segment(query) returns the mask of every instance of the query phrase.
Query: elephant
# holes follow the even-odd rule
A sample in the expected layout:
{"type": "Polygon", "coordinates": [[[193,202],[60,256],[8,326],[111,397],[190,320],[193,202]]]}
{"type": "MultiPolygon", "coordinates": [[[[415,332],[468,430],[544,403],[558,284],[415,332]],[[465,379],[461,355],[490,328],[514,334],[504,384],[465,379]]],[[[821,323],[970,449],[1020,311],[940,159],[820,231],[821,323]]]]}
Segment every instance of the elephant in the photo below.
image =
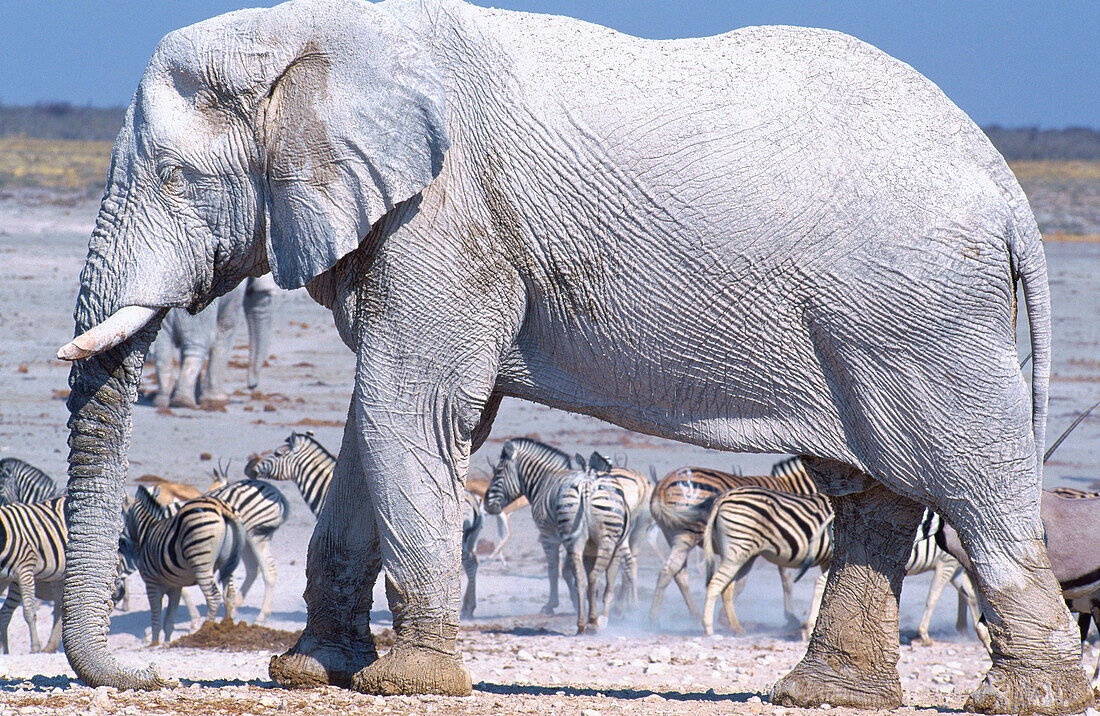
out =
{"type": "Polygon", "coordinates": [[[195,315],[179,308],[170,310],[163,320],[160,333],[152,348],[157,376],[157,393],[153,403],[159,407],[198,407],[200,397],[203,402],[228,400],[224,378],[239,316],[243,307],[249,334],[249,358],[247,372],[247,384],[250,390],[258,387],[260,370],[269,353],[274,313],[274,296],[278,289],[269,274],[258,278],[251,278],[217,300],[216,310],[205,310],[195,315]],[[178,352],[180,368],[173,390],[173,358],[178,352]],[[204,363],[207,367],[199,394],[199,379],[204,363]]]}
{"type": "Polygon", "coordinates": [[[306,625],[296,645],[270,662],[271,678],[287,688],[334,684],[370,693],[469,694],[472,684],[458,646],[462,493],[471,453],[485,441],[505,395],[593,416],[632,430],[715,449],[800,454],[835,509],[836,556],[806,655],[771,691],[775,703],[889,708],[900,705],[898,600],[913,533],[927,504],[954,526],[972,559],[993,643],[992,667],[965,706],[983,712],[1079,713],[1094,701],[1080,666],[1077,632],[1051,574],[1037,509],[1051,356],[1051,306],[1041,237],[1020,185],[981,130],[932,83],[905,64],[843,33],[792,27],[748,27],[710,38],[663,41],[636,38],[568,18],[485,9],[456,0],[295,0],[272,8],[232,12],[171,33],[158,44],[124,118],[80,281],[73,338],[57,355],[74,363],[70,372],[69,561],[64,598],[64,637],[74,672],[89,685],[154,688],[166,682],[154,668],[123,668],[107,648],[106,627],[135,392],[145,354],[168,308],[200,310],[250,276],[270,273],[281,288],[304,287],[331,311],[341,339],[358,358],[334,481],[307,550],[306,625]],[[369,630],[372,587],[383,566],[397,643],[379,658],[369,630]],[[1022,285],[1034,354],[1030,389],[1018,366],[1015,327],[1017,281],[1022,285]]]}

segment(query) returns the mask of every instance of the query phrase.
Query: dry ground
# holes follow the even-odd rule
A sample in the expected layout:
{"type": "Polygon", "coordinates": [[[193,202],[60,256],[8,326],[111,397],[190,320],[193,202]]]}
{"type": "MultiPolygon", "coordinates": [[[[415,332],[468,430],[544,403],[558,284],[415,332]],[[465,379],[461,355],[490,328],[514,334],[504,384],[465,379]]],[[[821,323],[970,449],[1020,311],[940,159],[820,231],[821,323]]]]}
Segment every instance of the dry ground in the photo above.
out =
{"type": "MultiPolygon", "coordinates": [[[[553,618],[537,616],[547,594],[544,563],[529,517],[521,511],[512,518],[514,535],[504,552],[507,562],[482,564],[477,613],[460,637],[476,687],[471,699],[382,699],[335,690],[288,692],[273,687],[267,676],[268,648],[238,652],[145,646],[150,618],[139,579],[132,577],[133,611],[114,615],[109,644],[125,664],[156,662],[183,687],[152,694],[97,692],[78,685],[63,655],[28,655],[26,626],[18,612],[11,625],[13,655],[0,657],[0,716],[9,713],[342,713],[351,709],[384,713],[786,713],[762,701],[770,685],[796,662],[805,646],[787,633],[779,607],[778,578],[768,565],[759,566],[737,605],[748,636],[704,639],[674,588],[666,596],[662,627],[652,627],[644,616],[660,559],[652,550],[642,554],[642,609],[617,620],[600,637],[570,637],[573,619],[562,611],[553,618]]],[[[353,359],[333,330],[330,315],[300,291],[283,295],[273,356],[259,391],[246,391],[240,368],[229,379],[238,388],[228,404],[215,411],[156,411],[144,395],[135,410],[131,478],[147,472],[205,487],[217,458],[231,459],[236,474],[250,453],[277,445],[293,430],[313,429],[325,445],[337,447],[350,392],[353,359]]],[[[53,359],[54,350],[72,336],[71,312],[95,207],[89,203],[38,205],[0,199],[0,456],[21,456],[58,477],[65,475],[66,366],[53,359]]],[[[1056,320],[1050,432],[1056,436],[1080,408],[1100,398],[1100,243],[1050,242],[1047,247],[1056,320]]],[[[530,434],[571,451],[601,450],[647,472],[650,464],[661,474],[684,464],[766,471],[776,456],[729,455],[636,434],[593,420],[510,399],[504,403],[491,440],[472,463],[484,474],[486,456],[495,459],[506,437],[530,434]]],[[[902,603],[901,674],[908,704],[940,710],[958,709],[989,663],[975,640],[954,634],[954,596],[946,593],[932,626],[938,644],[928,648],[909,645],[927,588],[927,576],[908,579],[902,603]]],[[[303,559],[314,519],[294,488],[287,485],[293,513],[274,541],[280,575],[270,627],[292,632],[302,628],[305,616],[303,559]]],[[[1100,477],[1100,421],[1087,421],[1047,466],[1048,483],[1087,487],[1100,477]]],[[[383,593],[377,589],[373,622],[380,631],[390,625],[383,593]]],[[[806,610],[813,580],[796,584],[796,608],[806,610]]],[[[258,584],[240,614],[254,620],[261,595],[258,584]]],[[[693,561],[691,578],[697,597],[701,589],[701,573],[693,561]]],[[[1021,356],[1026,354],[1026,321],[1020,320],[1021,356]]],[[[49,608],[39,612],[40,634],[48,628],[49,608]]],[[[190,630],[185,616],[177,620],[177,637],[190,630]]],[[[243,329],[235,358],[244,359],[243,329]]],[[[1096,654],[1090,649],[1085,658],[1091,670],[1096,654]]]]}

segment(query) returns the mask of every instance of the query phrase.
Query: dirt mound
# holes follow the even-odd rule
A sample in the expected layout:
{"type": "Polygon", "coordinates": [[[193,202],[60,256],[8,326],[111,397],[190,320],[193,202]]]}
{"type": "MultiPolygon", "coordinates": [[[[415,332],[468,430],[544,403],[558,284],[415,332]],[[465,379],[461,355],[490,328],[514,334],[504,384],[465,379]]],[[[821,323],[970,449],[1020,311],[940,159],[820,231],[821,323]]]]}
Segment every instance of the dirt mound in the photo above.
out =
{"type": "Polygon", "coordinates": [[[283,651],[293,646],[301,632],[295,632],[273,629],[240,621],[235,622],[229,619],[205,622],[198,631],[185,635],[171,642],[169,647],[211,649],[226,651],[254,651],[258,650],[283,651]]]}
{"type": "MultiPolygon", "coordinates": [[[[285,631],[239,621],[235,622],[227,619],[221,621],[205,622],[198,631],[183,636],[171,642],[168,647],[208,649],[233,652],[266,650],[281,652],[287,650],[296,643],[301,631],[285,631]]],[[[393,646],[396,636],[392,629],[384,628],[374,633],[377,649],[387,649],[393,646]]]]}

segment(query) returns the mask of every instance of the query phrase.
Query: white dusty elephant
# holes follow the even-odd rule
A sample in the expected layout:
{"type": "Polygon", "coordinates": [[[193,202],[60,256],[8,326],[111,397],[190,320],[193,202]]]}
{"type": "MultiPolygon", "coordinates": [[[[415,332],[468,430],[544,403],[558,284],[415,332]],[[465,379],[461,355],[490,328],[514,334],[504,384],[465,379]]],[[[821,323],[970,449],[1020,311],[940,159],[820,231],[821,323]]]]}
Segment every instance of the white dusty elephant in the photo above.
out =
{"type": "Polygon", "coordinates": [[[163,682],[155,671],[122,669],[104,639],[135,391],[145,353],[168,307],[202,308],[246,278],[270,271],[281,288],[304,286],[332,312],[341,336],[359,360],[333,485],[308,550],[305,630],[296,646],[271,663],[272,678],[288,687],[335,683],[374,693],[469,693],[470,678],[457,647],[462,493],[471,452],[486,438],[503,395],[596,416],[633,430],[726,450],[800,453],[835,506],[836,557],[808,653],[772,692],[777,703],[892,707],[900,704],[896,605],[915,528],[928,504],[956,527],[973,560],[993,642],[993,665],[966,707],[988,712],[1081,712],[1093,699],[1080,666],[1076,631],[1051,575],[1037,510],[1051,343],[1049,293],[1040,235],[1019,184],[978,127],[914,69],[851,37],[825,30],[756,26],[705,39],[650,41],[565,18],[484,9],[455,0],[303,1],[231,13],[169,34],[155,50],[124,120],[81,280],[74,340],[58,353],[71,361],[70,535],[64,619],[69,661],[87,684],[150,687],[163,682]],[[379,659],[369,632],[372,585],[383,566],[398,641],[379,659]],[[1027,303],[1034,354],[1032,390],[1018,368],[1014,326],[1018,280],[1027,303]]]}
{"type": "Polygon", "coordinates": [[[249,356],[246,382],[251,390],[258,386],[260,371],[269,354],[274,314],[274,297],[279,288],[268,274],[258,278],[249,278],[235,289],[217,299],[214,306],[193,315],[180,307],[169,311],[162,322],[160,332],[152,348],[157,374],[157,392],[154,402],[158,407],[176,407],[197,408],[200,401],[223,401],[228,399],[225,378],[235,332],[243,308],[249,335],[249,356]],[[174,370],[173,362],[177,357],[179,362],[178,376],[174,370]],[[203,378],[200,389],[200,374],[203,378]]]}

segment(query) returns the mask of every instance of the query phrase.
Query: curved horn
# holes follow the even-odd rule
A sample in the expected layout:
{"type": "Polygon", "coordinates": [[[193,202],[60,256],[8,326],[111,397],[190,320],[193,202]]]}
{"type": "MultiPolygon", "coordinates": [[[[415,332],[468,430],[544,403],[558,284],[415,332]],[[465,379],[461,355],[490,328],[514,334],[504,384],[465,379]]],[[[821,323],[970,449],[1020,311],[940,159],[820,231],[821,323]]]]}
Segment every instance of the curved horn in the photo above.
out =
{"type": "Polygon", "coordinates": [[[1090,415],[1092,411],[1100,405],[1099,400],[1085,411],[1081,413],[1047,450],[1043,458],[1043,463],[1047,462],[1066,437],[1087,417],[1090,415]]]}
{"type": "Polygon", "coordinates": [[[62,360],[72,361],[91,357],[110,349],[129,339],[162,311],[168,310],[138,306],[127,306],[118,310],[102,322],[80,335],[58,350],[57,357],[62,360]]]}

